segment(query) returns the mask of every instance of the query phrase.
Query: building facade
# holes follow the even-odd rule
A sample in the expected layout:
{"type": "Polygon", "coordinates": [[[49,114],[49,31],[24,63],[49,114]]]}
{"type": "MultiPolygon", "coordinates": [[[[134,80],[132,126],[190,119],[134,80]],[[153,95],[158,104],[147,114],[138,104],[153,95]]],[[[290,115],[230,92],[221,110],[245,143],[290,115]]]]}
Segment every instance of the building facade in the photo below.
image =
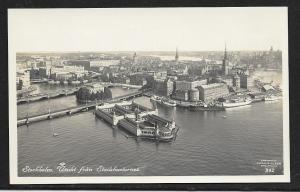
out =
{"type": "Polygon", "coordinates": [[[233,78],[233,86],[237,88],[235,89],[239,89],[240,87],[240,77],[237,75],[236,74],[233,78]]]}
{"type": "Polygon", "coordinates": [[[174,82],[170,79],[156,79],[154,80],[153,89],[154,93],[158,95],[165,96],[169,96],[173,93],[174,89],[174,82]]]}
{"type": "Polygon", "coordinates": [[[204,80],[188,81],[177,81],[175,82],[176,90],[189,90],[194,89],[199,86],[202,85],[208,84],[207,83],[207,79],[202,79],[204,80]]]}
{"type": "Polygon", "coordinates": [[[114,65],[118,65],[120,64],[120,60],[92,60],[94,61],[90,61],[90,67],[93,68],[106,67],[114,65]]]}
{"type": "Polygon", "coordinates": [[[212,83],[214,84],[202,85],[199,88],[199,99],[205,102],[210,102],[219,98],[225,96],[229,94],[229,91],[227,85],[223,83],[212,83]]]}
{"type": "Polygon", "coordinates": [[[177,100],[184,101],[188,101],[189,99],[189,97],[188,90],[176,90],[172,97],[177,100]]]}
{"type": "Polygon", "coordinates": [[[192,89],[190,90],[189,91],[189,101],[199,101],[199,89],[192,89]]]}
{"type": "Polygon", "coordinates": [[[254,85],[254,81],[252,77],[248,75],[244,74],[241,74],[240,77],[240,87],[245,89],[249,89],[253,87],[254,85]]]}

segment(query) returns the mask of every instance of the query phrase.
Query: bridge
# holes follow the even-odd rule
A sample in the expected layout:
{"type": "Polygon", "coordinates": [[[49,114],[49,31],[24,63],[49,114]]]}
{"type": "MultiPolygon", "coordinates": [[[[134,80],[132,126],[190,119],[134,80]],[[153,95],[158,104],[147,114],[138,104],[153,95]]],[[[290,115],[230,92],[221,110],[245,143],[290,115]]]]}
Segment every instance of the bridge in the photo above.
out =
{"type": "Polygon", "coordinates": [[[108,87],[118,87],[129,88],[136,89],[140,89],[143,87],[140,85],[134,85],[128,84],[116,83],[104,82],[100,82],[101,85],[108,87]]]}
{"type": "Polygon", "coordinates": [[[39,115],[29,116],[25,118],[19,119],[17,121],[17,126],[25,125],[30,123],[35,122],[41,121],[49,119],[61,117],[66,115],[70,115],[76,113],[87,111],[94,109],[97,105],[105,103],[112,103],[117,102],[121,100],[129,100],[139,96],[141,96],[145,93],[142,91],[138,91],[136,92],[130,93],[125,95],[119,96],[112,99],[107,99],[99,101],[95,101],[90,103],[80,105],[60,110],[52,111],[51,112],[50,108],[48,113],[41,114],[39,115]]]}
{"type": "Polygon", "coordinates": [[[61,90],[57,90],[57,91],[46,94],[46,93],[35,94],[28,96],[22,97],[17,99],[17,104],[22,104],[22,103],[38,101],[40,100],[54,98],[70,95],[76,94],[75,93],[78,89],[79,91],[79,87],[75,87],[77,88],[65,89],[61,90]]]}

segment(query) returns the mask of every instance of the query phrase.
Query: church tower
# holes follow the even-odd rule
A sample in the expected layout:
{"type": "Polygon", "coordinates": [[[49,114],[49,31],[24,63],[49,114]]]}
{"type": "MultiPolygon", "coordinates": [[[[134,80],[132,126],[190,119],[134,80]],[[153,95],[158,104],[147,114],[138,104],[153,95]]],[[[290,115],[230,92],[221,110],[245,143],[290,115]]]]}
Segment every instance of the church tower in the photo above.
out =
{"type": "Polygon", "coordinates": [[[135,64],[136,62],[136,58],[137,56],[136,52],[135,52],[132,59],[132,64],[135,64]]]}
{"type": "Polygon", "coordinates": [[[223,61],[222,66],[222,71],[223,75],[228,75],[229,73],[229,66],[228,65],[229,63],[227,55],[227,51],[226,44],[225,45],[225,49],[223,61]]]}
{"type": "Polygon", "coordinates": [[[175,61],[177,63],[179,59],[178,50],[176,46],[176,48],[175,61]]]}

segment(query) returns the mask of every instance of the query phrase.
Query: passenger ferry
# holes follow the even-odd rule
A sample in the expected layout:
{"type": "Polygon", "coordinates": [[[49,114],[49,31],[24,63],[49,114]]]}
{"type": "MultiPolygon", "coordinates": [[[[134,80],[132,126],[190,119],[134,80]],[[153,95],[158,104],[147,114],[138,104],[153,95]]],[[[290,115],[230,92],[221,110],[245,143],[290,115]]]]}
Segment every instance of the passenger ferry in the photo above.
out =
{"type": "Polygon", "coordinates": [[[215,105],[217,104],[212,105],[208,105],[204,103],[199,103],[201,104],[196,104],[190,105],[188,109],[192,111],[224,111],[225,109],[225,107],[221,105],[215,105]]]}
{"type": "Polygon", "coordinates": [[[55,82],[54,80],[50,80],[49,79],[48,84],[52,85],[56,83],[55,82]]]}
{"type": "Polygon", "coordinates": [[[245,100],[237,99],[232,99],[228,102],[224,102],[222,103],[223,107],[228,108],[238,107],[247,105],[251,104],[252,100],[251,102],[251,99],[243,99],[245,100]]]}
{"type": "Polygon", "coordinates": [[[152,97],[151,95],[150,101],[152,101],[156,102],[161,103],[162,98],[158,96],[154,95],[152,97]]]}
{"type": "Polygon", "coordinates": [[[178,107],[185,107],[183,108],[191,106],[193,104],[191,102],[181,101],[177,101],[177,103],[176,103],[178,107]]]}
{"type": "Polygon", "coordinates": [[[176,105],[176,102],[170,99],[165,98],[161,100],[161,103],[167,106],[174,107],[176,107],[177,103],[176,105]]]}

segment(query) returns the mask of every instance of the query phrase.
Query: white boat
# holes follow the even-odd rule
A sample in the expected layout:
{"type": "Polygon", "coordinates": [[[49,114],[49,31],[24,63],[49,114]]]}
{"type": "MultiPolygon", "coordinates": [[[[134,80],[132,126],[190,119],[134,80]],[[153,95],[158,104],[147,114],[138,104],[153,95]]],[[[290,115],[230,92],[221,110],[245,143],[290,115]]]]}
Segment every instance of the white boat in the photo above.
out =
{"type": "Polygon", "coordinates": [[[167,106],[175,107],[177,105],[175,101],[168,99],[163,99],[161,100],[162,104],[163,104],[167,106]]]}
{"type": "Polygon", "coordinates": [[[282,99],[282,97],[281,96],[271,95],[270,96],[266,96],[265,99],[265,101],[274,101],[282,99]]]}
{"type": "Polygon", "coordinates": [[[161,97],[154,95],[150,98],[150,101],[153,101],[161,103],[161,97]]]}
{"type": "Polygon", "coordinates": [[[177,101],[177,106],[182,107],[187,107],[192,106],[192,103],[190,102],[179,101],[178,103],[177,101]]]}
{"type": "Polygon", "coordinates": [[[49,84],[53,85],[54,83],[55,85],[55,81],[53,80],[49,80],[48,83],[49,84]]]}
{"type": "Polygon", "coordinates": [[[231,100],[228,102],[223,102],[223,107],[227,108],[231,108],[236,107],[243,106],[251,104],[252,101],[250,99],[247,99],[243,100],[231,100]]]}

